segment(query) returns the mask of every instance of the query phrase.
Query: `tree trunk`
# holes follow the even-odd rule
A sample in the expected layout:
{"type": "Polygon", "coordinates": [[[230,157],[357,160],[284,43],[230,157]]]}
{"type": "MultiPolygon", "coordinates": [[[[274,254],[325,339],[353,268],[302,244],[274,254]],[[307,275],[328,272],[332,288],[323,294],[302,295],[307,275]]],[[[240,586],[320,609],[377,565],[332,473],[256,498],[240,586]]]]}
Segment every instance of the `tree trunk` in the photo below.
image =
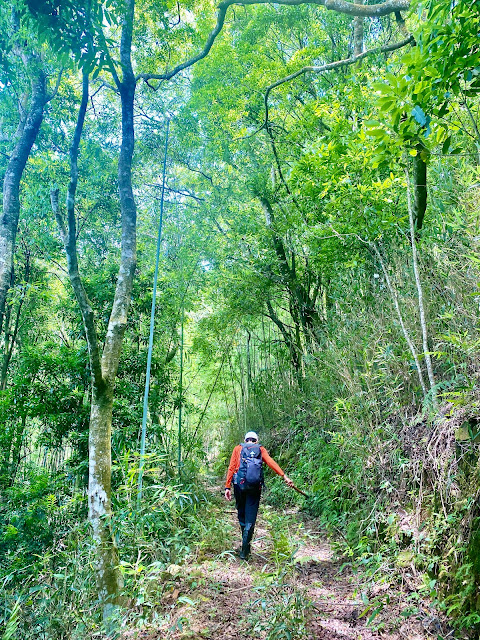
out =
{"type": "MultiPolygon", "coordinates": [[[[46,88],[46,78],[42,69],[37,69],[31,81],[31,98],[27,116],[23,119],[20,114],[19,134],[17,142],[10,156],[4,178],[3,185],[3,211],[0,220],[0,334],[3,326],[7,294],[9,290],[12,277],[15,243],[20,210],[20,188],[22,176],[33,145],[37,137],[43,118],[45,104],[48,100],[46,88]]],[[[35,59],[32,64],[37,64],[35,59]]]]}
{"type": "MultiPolygon", "coordinates": [[[[17,308],[15,316],[15,320],[11,328],[11,322],[12,308],[9,304],[5,314],[4,341],[4,353],[0,377],[0,389],[4,391],[7,385],[9,367],[16,343],[19,329],[22,309],[27,293],[27,287],[23,285],[21,296],[17,308]]],[[[25,251],[25,267],[23,281],[28,284],[30,276],[30,255],[28,250],[25,251]]],[[[14,284],[14,271],[12,267],[12,283],[12,288],[14,284]]]]}
{"type": "Polygon", "coordinates": [[[427,162],[420,156],[423,149],[422,145],[417,145],[417,154],[413,159],[414,200],[413,205],[413,219],[415,230],[419,232],[422,228],[427,205],[427,162]]]}
{"type": "Polygon", "coordinates": [[[407,171],[407,198],[409,218],[412,253],[412,258],[415,280],[417,291],[420,322],[422,333],[422,338],[424,355],[430,386],[430,391],[432,395],[432,402],[434,410],[438,411],[438,401],[435,386],[435,381],[432,364],[428,344],[428,334],[425,314],[425,310],[423,296],[423,291],[418,264],[415,231],[414,216],[411,202],[409,176],[407,171]]]}
{"type": "Polygon", "coordinates": [[[8,481],[8,486],[13,486],[18,472],[21,460],[21,451],[25,433],[27,416],[23,413],[20,425],[16,427],[12,436],[11,448],[10,455],[11,459],[9,476],[8,481]]]}
{"type": "Polygon", "coordinates": [[[269,317],[279,329],[289,350],[291,362],[299,385],[301,386],[301,366],[300,362],[301,356],[301,352],[293,339],[289,330],[280,320],[274,310],[270,300],[267,299],[266,303],[268,311],[267,317],[269,317]]]}
{"type": "MultiPolygon", "coordinates": [[[[69,276],[81,311],[88,346],[92,378],[92,394],[89,436],[89,480],[88,485],[89,517],[97,547],[96,570],[96,580],[98,593],[103,605],[104,618],[109,619],[113,606],[120,603],[120,594],[123,582],[118,567],[118,553],[109,523],[112,514],[111,499],[111,433],[114,387],[127,320],[127,315],[131,297],[136,256],[136,210],[131,182],[131,168],[134,144],[133,105],[135,90],[135,82],[124,67],[126,80],[119,84],[122,106],[122,143],[118,168],[122,223],[121,258],[113,303],[102,354],[99,346],[94,313],[83,286],[78,264],[75,210],[75,199],[78,180],[77,160],[88,100],[88,76],[84,74],[82,100],[70,152],[70,179],[67,196],[67,226],[60,210],[58,189],[51,192],[51,201],[66,253],[69,276]]],[[[131,27],[132,15],[126,18],[131,27]]]]}
{"type": "MultiPolygon", "coordinates": [[[[71,178],[67,198],[68,234],[62,233],[67,253],[71,264],[69,268],[70,276],[82,310],[92,366],[92,400],[89,439],[89,517],[97,544],[96,582],[105,620],[109,617],[113,606],[120,603],[123,580],[118,568],[118,553],[110,526],[111,510],[111,432],[114,384],[118,368],[131,298],[136,261],[136,208],[132,185],[132,163],[134,148],[134,101],[136,86],[131,59],[131,51],[134,15],[134,0],[127,0],[122,27],[120,59],[123,74],[121,81],[112,67],[115,82],[120,93],[122,113],[122,139],[118,167],[119,191],[122,224],[121,257],[115,292],[101,359],[93,312],[80,280],[77,262],[74,203],[78,177],[77,164],[79,145],[88,98],[88,77],[84,76],[84,86],[82,104],[70,154],[71,166],[71,178]]],[[[63,221],[57,216],[61,231],[63,221]]]]}
{"type": "Polygon", "coordinates": [[[297,277],[293,259],[291,268],[289,265],[283,241],[273,227],[274,219],[273,209],[271,204],[265,196],[260,195],[259,198],[265,214],[266,224],[271,230],[273,246],[277,257],[280,274],[289,295],[291,306],[298,314],[298,318],[301,324],[304,335],[307,342],[311,342],[316,333],[316,329],[319,325],[320,320],[315,306],[315,302],[311,299],[309,293],[297,277]]]}
{"type": "Polygon", "coordinates": [[[386,267],[383,261],[379,251],[375,244],[371,242],[371,246],[373,249],[379,262],[385,277],[386,282],[394,304],[403,334],[407,343],[415,363],[421,386],[425,397],[427,394],[427,390],[424,379],[423,374],[415,347],[403,319],[399,304],[397,292],[394,288],[392,284],[386,267]]]}
{"type": "Polygon", "coordinates": [[[97,546],[95,569],[97,587],[99,598],[104,604],[104,617],[108,618],[112,606],[118,603],[120,592],[123,586],[122,577],[118,570],[119,558],[110,523],[112,514],[111,497],[111,434],[113,399],[113,388],[105,385],[102,389],[94,388],[92,395],[89,438],[89,485],[88,492],[89,518],[93,531],[93,536],[97,546]]]}
{"type": "Polygon", "coordinates": [[[364,37],[364,18],[357,15],[354,19],[354,55],[357,56],[363,53],[364,37]]]}

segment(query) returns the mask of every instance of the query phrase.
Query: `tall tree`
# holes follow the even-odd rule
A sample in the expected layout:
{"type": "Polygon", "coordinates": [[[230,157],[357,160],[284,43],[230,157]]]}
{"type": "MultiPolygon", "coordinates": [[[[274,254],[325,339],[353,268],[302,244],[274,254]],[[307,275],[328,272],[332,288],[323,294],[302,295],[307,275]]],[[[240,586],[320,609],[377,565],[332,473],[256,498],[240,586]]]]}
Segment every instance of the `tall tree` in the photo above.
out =
{"type": "Polygon", "coordinates": [[[24,25],[21,26],[17,8],[9,10],[9,15],[2,9],[0,17],[6,37],[3,44],[9,53],[3,61],[7,68],[16,69],[16,77],[6,77],[5,84],[16,86],[18,99],[17,100],[18,118],[16,130],[11,138],[12,144],[7,154],[8,160],[3,179],[3,209],[0,221],[0,334],[3,328],[7,295],[14,279],[14,252],[20,213],[20,196],[21,184],[25,168],[42,123],[46,106],[56,93],[58,87],[49,93],[47,88],[48,78],[43,58],[32,45],[31,39],[26,36],[24,25]]]}
{"type": "MultiPolygon", "coordinates": [[[[122,138],[118,166],[118,175],[122,228],[120,263],[111,311],[102,351],[99,343],[93,310],[83,288],[79,272],[76,242],[75,209],[75,196],[77,185],[77,158],[88,98],[88,80],[89,64],[84,64],[83,97],[70,154],[71,174],[67,197],[67,225],[64,221],[59,204],[59,193],[55,189],[51,195],[51,202],[61,233],[66,251],[70,278],[81,310],[88,344],[92,378],[92,396],[89,445],[89,515],[98,547],[97,566],[97,585],[100,596],[106,605],[104,613],[108,614],[110,605],[118,601],[122,581],[118,568],[118,555],[110,528],[111,506],[111,431],[115,381],[120,360],[123,339],[126,328],[136,262],[136,205],[132,185],[132,163],[135,143],[134,108],[136,89],[141,79],[151,87],[153,81],[169,80],[206,57],[224,26],[228,10],[235,2],[228,0],[218,4],[216,22],[199,53],[162,73],[143,71],[135,76],[132,56],[136,22],[142,23],[143,35],[158,37],[158,25],[141,22],[135,8],[135,0],[127,0],[120,9],[121,31],[118,59],[112,53],[110,40],[106,37],[102,11],[93,11],[93,40],[98,43],[104,70],[110,73],[121,102],[122,138]]],[[[351,15],[370,16],[385,15],[408,7],[406,0],[388,0],[382,5],[363,6],[336,0],[325,5],[330,9],[351,15]]],[[[290,285],[296,297],[296,305],[306,324],[311,328],[313,311],[301,297],[305,291],[293,283],[290,267],[290,285]]],[[[285,0],[279,4],[309,4],[311,3],[285,0]]],[[[268,3],[247,1],[239,4],[247,5],[268,3]]],[[[76,58],[82,55],[77,51],[73,51],[76,58]]],[[[170,34],[167,28],[166,45],[170,34]]]]}

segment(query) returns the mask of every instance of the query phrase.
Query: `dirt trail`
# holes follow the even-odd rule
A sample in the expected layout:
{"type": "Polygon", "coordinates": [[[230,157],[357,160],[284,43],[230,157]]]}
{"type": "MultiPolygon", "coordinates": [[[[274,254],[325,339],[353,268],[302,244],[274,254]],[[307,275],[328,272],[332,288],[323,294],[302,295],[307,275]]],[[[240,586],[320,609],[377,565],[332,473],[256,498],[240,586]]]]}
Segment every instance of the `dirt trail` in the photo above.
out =
{"type": "Polygon", "coordinates": [[[176,640],[185,639],[246,640],[253,637],[265,640],[295,640],[299,639],[342,640],[425,640],[439,637],[438,619],[420,606],[416,615],[405,618],[405,590],[400,593],[384,583],[366,587],[360,575],[353,575],[350,565],[337,558],[324,533],[318,531],[318,524],[296,512],[281,513],[262,504],[252,547],[253,553],[248,562],[239,560],[235,551],[240,539],[235,510],[231,503],[223,509],[226,530],[230,533],[223,542],[217,539],[216,553],[210,553],[207,547],[199,552],[197,562],[186,566],[170,568],[171,581],[164,596],[164,622],[154,630],[138,632],[124,637],[146,640],[176,640]],[[375,613],[371,626],[367,626],[367,619],[375,613]],[[217,552],[223,543],[223,551],[217,552]]]}

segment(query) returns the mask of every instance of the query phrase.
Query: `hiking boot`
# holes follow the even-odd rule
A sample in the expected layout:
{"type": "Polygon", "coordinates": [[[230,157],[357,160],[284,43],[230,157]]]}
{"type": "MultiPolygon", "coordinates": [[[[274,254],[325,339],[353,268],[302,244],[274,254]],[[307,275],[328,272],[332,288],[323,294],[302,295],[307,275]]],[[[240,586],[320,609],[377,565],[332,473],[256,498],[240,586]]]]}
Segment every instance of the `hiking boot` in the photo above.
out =
{"type": "Polygon", "coordinates": [[[242,547],[239,555],[240,559],[247,559],[251,552],[251,542],[253,535],[253,531],[254,533],[253,527],[249,527],[244,529],[242,539],[242,547]]]}
{"type": "MultiPolygon", "coordinates": [[[[236,549],[236,553],[241,557],[243,541],[243,539],[245,527],[244,525],[240,525],[241,531],[241,539],[242,543],[241,546],[236,549]]],[[[242,559],[244,559],[243,557],[242,559]]]]}
{"type": "Polygon", "coordinates": [[[243,545],[242,543],[242,546],[239,551],[239,558],[245,560],[250,556],[251,552],[251,545],[249,544],[243,545]]]}

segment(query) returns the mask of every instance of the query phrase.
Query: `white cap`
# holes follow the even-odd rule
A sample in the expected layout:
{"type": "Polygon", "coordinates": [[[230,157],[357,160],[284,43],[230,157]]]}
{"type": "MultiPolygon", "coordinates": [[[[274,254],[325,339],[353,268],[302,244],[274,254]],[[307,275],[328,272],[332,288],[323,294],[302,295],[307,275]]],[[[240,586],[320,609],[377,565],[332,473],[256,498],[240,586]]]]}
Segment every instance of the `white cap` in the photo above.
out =
{"type": "Polygon", "coordinates": [[[248,438],[255,439],[257,442],[259,439],[257,433],[251,431],[247,433],[246,432],[245,438],[245,442],[248,438]]]}

